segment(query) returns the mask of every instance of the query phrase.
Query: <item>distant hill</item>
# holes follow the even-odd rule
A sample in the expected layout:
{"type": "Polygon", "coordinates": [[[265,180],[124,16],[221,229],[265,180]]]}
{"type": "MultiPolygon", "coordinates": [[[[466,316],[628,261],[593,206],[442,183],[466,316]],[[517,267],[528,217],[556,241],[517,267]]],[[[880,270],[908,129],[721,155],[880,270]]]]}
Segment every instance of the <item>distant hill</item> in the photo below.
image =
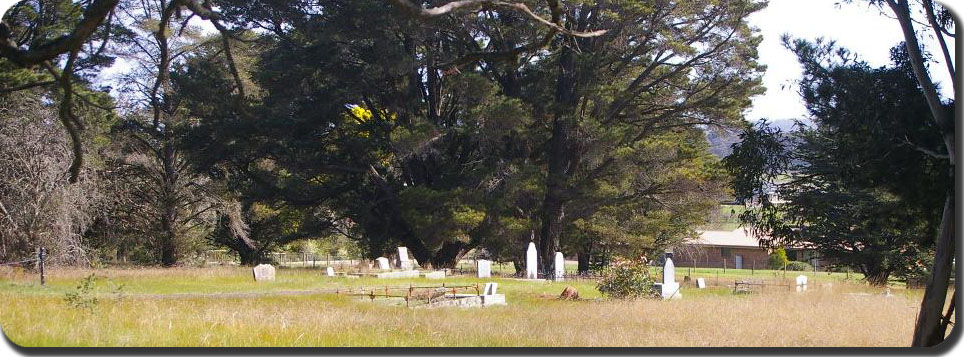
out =
{"type": "MultiPolygon", "coordinates": [[[[708,129],[704,131],[710,144],[710,152],[715,155],[722,158],[728,155],[732,152],[732,145],[740,141],[739,137],[740,129],[718,129],[712,130],[708,129]]],[[[776,120],[768,121],[769,125],[775,127],[779,128],[782,132],[787,133],[796,130],[795,121],[792,119],[780,119],[776,120]]],[[[805,125],[810,125],[808,121],[804,121],[805,125]]]]}

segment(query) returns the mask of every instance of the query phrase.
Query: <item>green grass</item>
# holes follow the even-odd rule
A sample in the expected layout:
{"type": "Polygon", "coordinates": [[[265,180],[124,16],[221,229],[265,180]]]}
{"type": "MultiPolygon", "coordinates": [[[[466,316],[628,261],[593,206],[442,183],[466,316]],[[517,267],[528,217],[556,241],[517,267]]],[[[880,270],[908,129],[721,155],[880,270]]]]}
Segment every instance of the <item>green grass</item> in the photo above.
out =
{"type": "MultiPolygon", "coordinates": [[[[733,295],[728,283],[701,289],[685,285],[682,300],[611,301],[601,297],[592,281],[541,282],[453,277],[442,280],[325,277],[322,269],[279,269],[274,282],[254,282],[247,267],[217,267],[209,268],[74,270],[52,269],[47,286],[40,287],[34,274],[0,274],[0,325],[11,341],[24,346],[733,346],[906,346],[920,299],[919,291],[896,290],[897,298],[883,298],[879,289],[840,280],[835,276],[817,277],[814,282],[833,282],[832,287],[816,283],[808,293],[793,293],[778,288],[747,295],[733,295]],[[484,283],[498,281],[500,293],[506,294],[509,305],[470,309],[411,309],[355,296],[327,293],[332,289],[393,286],[484,283]],[[86,275],[96,274],[92,295],[99,301],[90,310],[68,306],[64,298],[86,275]],[[555,299],[565,286],[574,286],[583,298],[577,302],[555,299]],[[306,295],[284,295],[292,291],[316,291],[306,295]],[[754,321],[748,324],[733,321],[754,321]]],[[[728,269],[719,279],[738,278],[742,272],[728,269]]],[[[677,271],[679,280],[686,274],[682,268],[677,271]]]]}

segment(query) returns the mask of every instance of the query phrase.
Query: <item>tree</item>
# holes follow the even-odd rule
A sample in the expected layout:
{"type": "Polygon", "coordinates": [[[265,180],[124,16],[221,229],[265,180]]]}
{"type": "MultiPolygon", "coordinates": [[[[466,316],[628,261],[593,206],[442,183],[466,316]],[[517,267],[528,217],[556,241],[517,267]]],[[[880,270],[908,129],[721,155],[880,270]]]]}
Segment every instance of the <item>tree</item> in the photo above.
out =
{"type": "MultiPolygon", "coordinates": [[[[0,261],[8,262],[35,258],[38,247],[48,249],[51,264],[88,264],[91,258],[86,234],[95,220],[102,217],[107,197],[104,183],[105,167],[100,160],[106,141],[106,129],[112,117],[95,108],[77,108],[77,114],[85,117],[90,125],[82,140],[86,143],[87,155],[96,159],[81,171],[76,184],[70,184],[65,173],[71,162],[70,139],[58,125],[56,104],[45,100],[52,94],[41,88],[0,95],[0,116],[4,117],[0,129],[0,223],[0,261]]],[[[109,106],[107,96],[94,96],[98,102],[109,106]]]]}
{"type": "Polygon", "coordinates": [[[790,261],[784,248],[780,247],[771,252],[769,256],[768,261],[769,268],[777,270],[785,268],[790,261]]]}
{"type": "Polygon", "coordinates": [[[860,270],[872,285],[885,285],[890,275],[919,263],[919,252],[931,244],[926,237],[937,233],[936,213],[951,182],[945,162],[932,156],[941,150],[940,131],[935,126],[919,125],[920,118],[929,116],[926,100],[919,92],[903,45],[892,50],[893,66],[874,69],[852,57],[850,53],[830,43],[785,40],[787,46],[796,53],[804,68],[800,91],[815,127],[800,126],[796,132],[786,135],[769,127],[763,122],[743,135],[743,141],[726,160],[735,177],[734,187],[738,199],[751,204],[740,219],[766,238],[762,243],[772,246],[802,245],[817,250],[825,257],[860,270]],[[771,197],[771,192],[786,203],[776,204],[771,197]]]}
{"type": "MultiPolygon", "coordinates": [[[[546,166],[545,192],[540,213],[539,250],[542,262],[551,262],[553,253],[563,246],[567,223],[576,218],[569,214],[570,204],[584,200],[592,200],[590,188],[623,175],[627,168],[616,154],[645,148],[648,141],[666,140],[676,134],[685,138],[701,127],[727,125],[740,120],[742,110],[750,105],[747,98],[758,90],[758,75],[761,68],[755,63],[757,38],[745,21],[748,15],[762,8],[762,4],[752,1],[690,2],[685,5],[662,1],[654,3],[616,2],[569,4],[562,13],[567,27],[576,31],[591,28],[610,29],[605,35],[592,38],[577,38],[556,43],[552,54],[540,62],[541,70],[550,74],[527,98],[540,98],[534,104],[537,117],[546,117],[550,137],[542,153],[546,166]]],[[[688,191],[682,183],[663,185],[642,181],[628,184],[629,190],[616,197],[617,204],[643,200],[663,209],[660,195],[688,191]]],[[[680,232],[665,232],[670,236],[682,239],[680,232]]],[[[591,217],[595,209],[583,211],[585,218],[591,217]]],[[[640,166],[636,172],[643,172],[653,167],[640,166]]],[[[597,203],[585,205],[590,208],[604,206],[597,203]]],[[[642,159],[653,153],[638,152],[642,159]]],[[[636,214],[645,214],[641,208],[636,214]]]]}
{"type": "MultiPolygon", "coordinates": [[[[954,297],[946,314],[943,309],[947,295],[955,248],[954,243],[954,194],[950,190],[946,196],[939,234],[936,242],[934,263],[931,275],[928,281],[914,333],[913,346],[935,346],[943,341],[950,317],[954,310],[954,297]]],[[[919,42],[911,5],[909,0],[871,0],[871,3],[886,4],[896,16],[904,35],[908,58],[921,90],[927,101],[932,116],[931,120],[940,129],[947,154],[945,159],[949,162],[952,173],[956,154],[954,135],[954,111],[949,111],[941,100],[936,87],[927,70],[922,47],[919,42]]],[[[926,25],[936,36],[950,77],[956,79],[954,65],[947,46],[947,37],[953,38],[953,29],[956,25],[952,16],[948,10],[930,0],[922,0],[919,4],[926,16],[926,25]]],[[[953,85],[955,94],[958,84],[955,80],[953,85]]]]}

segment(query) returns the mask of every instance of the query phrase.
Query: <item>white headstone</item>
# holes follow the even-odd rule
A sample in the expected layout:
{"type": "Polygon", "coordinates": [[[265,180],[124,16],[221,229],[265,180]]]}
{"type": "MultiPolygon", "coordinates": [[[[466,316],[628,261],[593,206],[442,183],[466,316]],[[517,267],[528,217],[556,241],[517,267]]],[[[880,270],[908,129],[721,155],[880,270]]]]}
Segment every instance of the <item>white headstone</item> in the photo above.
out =
{"type": "Polygon", "coordinates": [[[682,297],[680,290],[680,284],[675,281],[675,267],[671,258],[667,256],[664,264],[663,273],[663,282],[661,285],[661,295],[663,299],[678,299],[682,297]]]}
{"type": "Polygon", "coordinates": [[[706,284],[704,278],[697,278],[697,284],[698,288],[702,289],[706,288],[706,284]]]}
{"type": "Polygon", "coordinates": [[[671,283],[675,283],[675,266],[671,258],[667,257],[664,264],[663,273],[663,284],[671,283]]]}
{"type": "Polygon", "coordinates": [[[376,259],[379,269],[384,270],[391,270],[390,264],[388,259],[384,257],[380,257],[376,259]]]}
{"type": "Polygon", "coordinates": [[[406,247],[398,247],[398,267],[404,270],[409,270],[413,268],[412,262],[409,258],[408,251],[406,247]]]}
{"type": "Polygon", "coordinates": [[[260,264],[253,268],[253,273],[255,281],[271,281],[275,280],[275,269],[272,265],[268,264],[260,264]]]}
{"type": "Polygon", "coordinates": [[[565,263],[563,253],[560,252],[556,252],[554,262],[554,277],[555,281],[563,281],[565,273],[565,263]]]}
{"type": "Polygon", "coordinates": [[[433,272],[430,272],[425,274],[425,278],[430,279],[444,279],[445,277],[445,271],[437,271],[433,272]]]}
{"type": "Polygon", "coordinates": [[[477,260],[477,274],[478,278],[487,278],[491,277],[491,261],[487,260],[477,260]]]}
{"type": "Polygon", "coordinates": [[[530,242],[526,254],[526,279],[538,279],[537,270],[537,252],[535,244],[532,242],[530,242]]]}
{"type": "Polygon", "coordinates": [[[498,284],[499,283],[495,283],[491,282],[490,283],[486,283],[484,286],[483,295],[495,295],[497,290],[498,284]]]}
{"type": "Polygon", "coordinates": [[[326,271],[326,275],[330,277],[334,277],[335,276],[335,272],[333,268],[331,267],[327,267],[326,271]]]}
{"type": "Polygon", "coordinates": [[[807,289],[808,277],[805,275],[800,275],[796,277],[796,291],[806,291],[807,289]]]}

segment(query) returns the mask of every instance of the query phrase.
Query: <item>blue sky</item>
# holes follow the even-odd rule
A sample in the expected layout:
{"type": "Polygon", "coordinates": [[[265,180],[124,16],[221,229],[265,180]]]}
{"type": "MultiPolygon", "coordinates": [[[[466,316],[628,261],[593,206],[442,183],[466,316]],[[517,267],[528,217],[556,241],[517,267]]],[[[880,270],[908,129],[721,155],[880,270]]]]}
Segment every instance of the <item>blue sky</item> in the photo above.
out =
{"type": "MultiPolygon", "coordinates": [[[[813,39],[820,37],[835,40],[838,45],[849,49],[872,66],[881,66],[890,64],[889,49],[904,40],[898,21],[889,17],[889,8],[883,15],[879,9],[868,5],[866,1],[857,0],[850,4],[839,4],[842,0],[771,0],[767,8],[751,16],[750,23],[761,30],[764,39],[759,49],[760,61],[768,66],[763,85],[768,88],[766,94],[753,98],[753,107],[747,114],[747,118],[754,121],[764,117],[772,120],[804,118],[807,112],[793,84],[800,77],[801,69],[791,52],[783,47],[780,41],[781,34],[787,33],[796,38],[813,39]]],[[[933,78],[945,89],[951,89],[950,78],[942,62],[930,65],[933,78]]],[[[929,50],[939,58],[939,48],[932,37],[921,38],[929,50]]],[[[950,97],[952,91],[945,91],[945,96],[950,97]]],[[[955,51],[951,41],[951,53],[955,51]]]]}

